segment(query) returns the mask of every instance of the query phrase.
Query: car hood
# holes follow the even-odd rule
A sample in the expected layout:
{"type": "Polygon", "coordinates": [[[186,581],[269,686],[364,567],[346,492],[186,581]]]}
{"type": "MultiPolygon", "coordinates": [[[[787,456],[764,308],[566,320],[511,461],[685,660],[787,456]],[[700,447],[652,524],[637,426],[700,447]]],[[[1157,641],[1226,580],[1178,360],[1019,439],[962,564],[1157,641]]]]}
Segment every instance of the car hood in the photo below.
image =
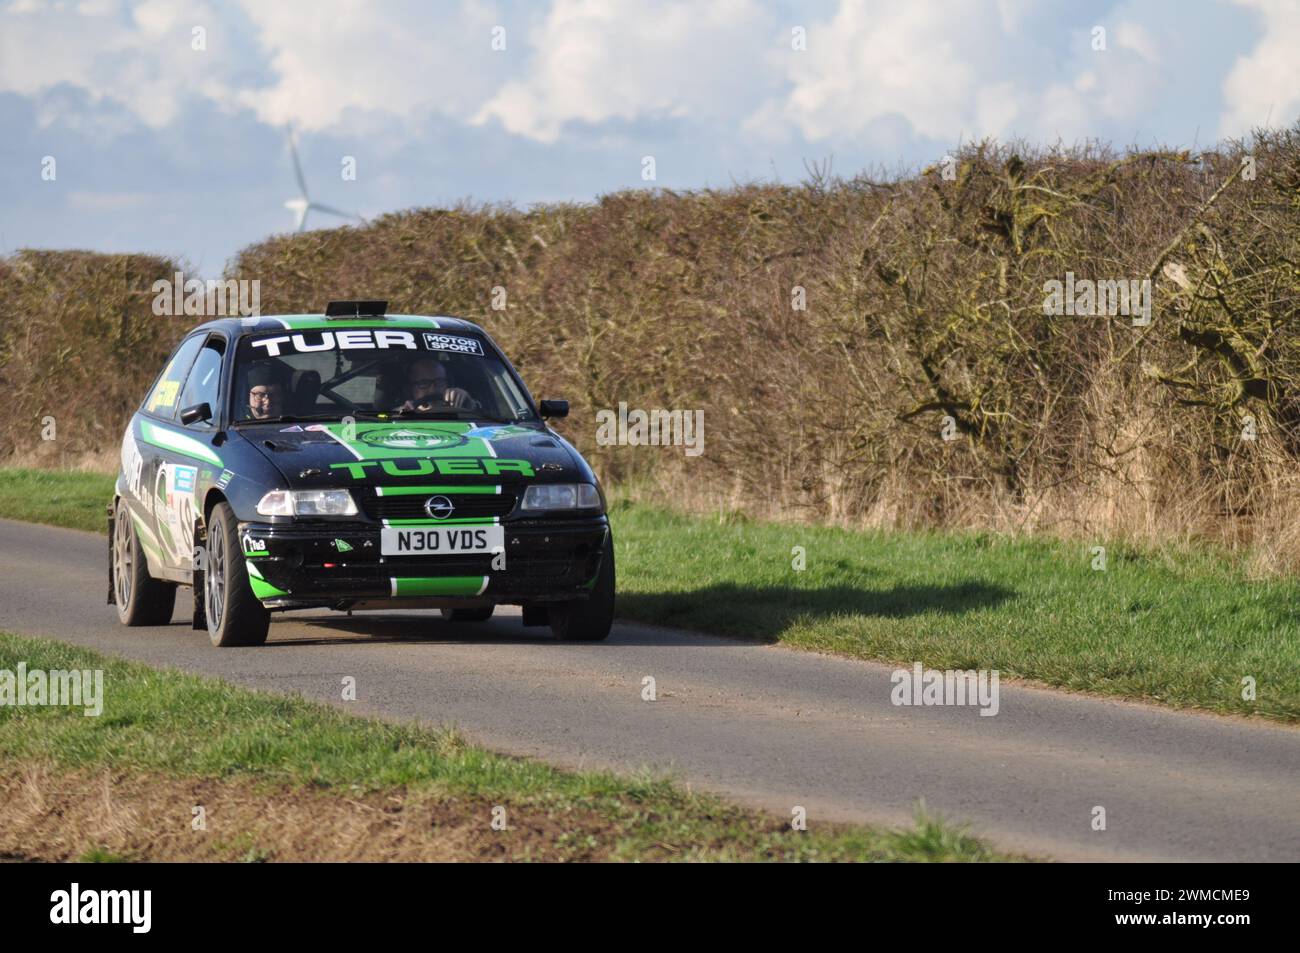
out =
{"type": "Polygon", "coordinates": [[[473,422],[392,420],[379,422],[242,425],[235,432],[254,446],[282,473],[289,488],[349,487],[412,484],[511,484],[592,480],[589,470],[565,440],[544,427],[515,424],[478,424],[473,422]]]}

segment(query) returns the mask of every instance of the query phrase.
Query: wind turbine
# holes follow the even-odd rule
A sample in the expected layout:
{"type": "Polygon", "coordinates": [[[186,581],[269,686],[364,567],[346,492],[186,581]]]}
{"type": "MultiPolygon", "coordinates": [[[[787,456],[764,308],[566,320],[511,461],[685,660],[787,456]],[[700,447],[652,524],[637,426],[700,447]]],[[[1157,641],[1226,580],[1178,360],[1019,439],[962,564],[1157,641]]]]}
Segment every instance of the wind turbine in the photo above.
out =
{"type": "Polygon", "coordinates": [[[287,133],[296,181],[301,196],[286,201],[283,206],[295,213],[295,232],[303,232],[308,213],[312,210],[346,219],[354,219],[364,224],[366,220],[359,215],[346,212],[315,202],[310,199],[301,167],[296,146],[296,135],[291,126],[287,133]]]}

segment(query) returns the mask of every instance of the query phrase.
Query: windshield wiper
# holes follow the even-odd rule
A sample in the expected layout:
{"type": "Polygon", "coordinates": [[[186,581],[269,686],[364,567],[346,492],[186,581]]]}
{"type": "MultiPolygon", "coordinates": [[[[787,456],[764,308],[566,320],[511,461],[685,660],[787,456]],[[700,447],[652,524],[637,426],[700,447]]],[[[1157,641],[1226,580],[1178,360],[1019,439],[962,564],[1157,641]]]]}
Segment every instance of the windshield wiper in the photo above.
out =
{"type": "Polygon", "coordinates": [[[264,418],[242,418],[233,422],[232,426],[259,424],[294,423],[326,421],[340,421],[343,415],[329,414],[319,414],[315,415],[286,415],[264,418]]]}
{"type": "Polygon", "coordinates": [[[418,418],[439,419],[449,418],[479,420],[497,423],[512,423],[519,422],[514,419],[501,417],[484,411],[465,408],[445,408],[433,410],[414,410],[400,409],[392,412],[391,416],[395,418],[401,417],[405,418],[414,417],[418,418]]]}

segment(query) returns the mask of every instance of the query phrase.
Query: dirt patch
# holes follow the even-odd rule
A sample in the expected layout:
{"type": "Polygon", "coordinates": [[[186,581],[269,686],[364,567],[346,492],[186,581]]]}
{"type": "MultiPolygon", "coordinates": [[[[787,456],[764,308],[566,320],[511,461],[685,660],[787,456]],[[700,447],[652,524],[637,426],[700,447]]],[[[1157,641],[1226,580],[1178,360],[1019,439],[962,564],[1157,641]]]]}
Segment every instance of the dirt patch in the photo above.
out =
{"type": "Polygon", "coordinates": [[[555,814],[531,805],[500,805],[484,799],[397,788],[366,794],[272,786],[240,780],[187,779],[106,772],[71,772],[40,764],[9,763],[0,768],[0,860],[72,861],[91,858],[143,861],[390,861],[606,860],[616,836],[616,825],[595,811],[561,808],[555,814]],[[495,807],[505,807],[506,830],[492,829],[495,807]],[[202,829],[195,808],[202,808],[202,829]]]}

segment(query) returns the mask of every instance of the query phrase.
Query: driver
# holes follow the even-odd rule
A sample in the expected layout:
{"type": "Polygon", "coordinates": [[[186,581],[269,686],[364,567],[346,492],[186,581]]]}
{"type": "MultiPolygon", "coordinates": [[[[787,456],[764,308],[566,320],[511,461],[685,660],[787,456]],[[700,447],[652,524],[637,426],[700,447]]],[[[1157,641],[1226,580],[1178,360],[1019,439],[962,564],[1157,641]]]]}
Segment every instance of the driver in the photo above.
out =
{"type": "Polygon", "coordinates": [[[248,416],[253,419],[269,419],[281,416],[284,412],[285,389],[280,375],[266,361],[253,365],[248,374],[248,416]]]}
{"type": "Polygon", "coordinates": [[[408,366],[408,386],[411,397],[396,410],[402,411],[425,410],[463,407],[473,409],[479,406],[465,389],[453,386],[446,369],[440,361],[431,357],[420,357],[408,366]]]}

